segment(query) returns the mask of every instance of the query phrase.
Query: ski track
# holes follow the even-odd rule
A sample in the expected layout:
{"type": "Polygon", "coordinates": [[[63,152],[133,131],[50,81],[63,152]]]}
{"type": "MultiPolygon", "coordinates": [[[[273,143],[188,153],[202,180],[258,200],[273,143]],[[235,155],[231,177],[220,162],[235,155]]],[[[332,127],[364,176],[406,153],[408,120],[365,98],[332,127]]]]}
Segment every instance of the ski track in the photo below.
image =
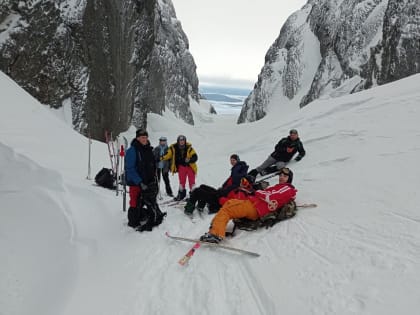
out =
{"type": "MultiPolygon", "coordinates": [[[[260,315],[276,315],[276,306],[273,300],[272,295],[268,293],[266,288],[261,282],[261,280],[258,275],[253,271],[253,267],[250,266],[251,264],[250,260],[247,259],[239,263],[239,268],[241,271],[240,275],[244,275],[242,280],[244,281],[251,294],[253,298],[254,303],[251,303],[256,306],[258,310],[260,315]]],[[[238,315],[242,314],[247,313],[247,308],[237,313],[238,315]]]]}
{"type": "Polygon", "coordinates": [[[404,215],[394,212],[390,211],[389,214],[390,215],[402,220],[417,224],[420,224],[420,219],[418,219],[412,218],[406,215],[404,215]]]}

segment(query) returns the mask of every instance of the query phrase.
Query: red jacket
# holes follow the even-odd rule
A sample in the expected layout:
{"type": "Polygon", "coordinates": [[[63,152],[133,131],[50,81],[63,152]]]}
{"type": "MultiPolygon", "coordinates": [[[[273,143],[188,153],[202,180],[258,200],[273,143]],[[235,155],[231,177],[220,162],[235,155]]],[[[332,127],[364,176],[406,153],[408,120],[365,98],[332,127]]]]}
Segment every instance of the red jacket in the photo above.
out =
{"type": "Polygon", "coordinates": [[[297,190],[295,189],[293,185],[286,183],[271,186],[264,190],[257,190],[253,196],[248,196],[249,200],[253,203],[260,217],[265,215],[272,211],[274,211],[281,207],[288,202],[295,199],[297,190]]]}
{"type": "Polygon", "coordinates": [[[248,199],[249,195],[248,193],[240,189],[235,189],[231,191],[230,191],[226,197],[220,197],[218,201],[221,206],[229,200],[232,199],[244,200],[248,199]]]}

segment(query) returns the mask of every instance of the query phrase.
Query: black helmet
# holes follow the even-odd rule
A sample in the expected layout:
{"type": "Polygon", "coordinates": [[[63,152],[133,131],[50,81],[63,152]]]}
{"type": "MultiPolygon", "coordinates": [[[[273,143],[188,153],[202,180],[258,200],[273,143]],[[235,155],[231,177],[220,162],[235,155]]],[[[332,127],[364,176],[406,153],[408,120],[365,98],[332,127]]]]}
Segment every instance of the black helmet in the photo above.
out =
{"type": "Polygon", "coordinates": [[[291,169],[286,167],[284,167],[279,170],[279,176],[282,173],[288,176],[287,184],[288,183],[290,183],[291,184],[293,180],[293,173],[291,169]]]}

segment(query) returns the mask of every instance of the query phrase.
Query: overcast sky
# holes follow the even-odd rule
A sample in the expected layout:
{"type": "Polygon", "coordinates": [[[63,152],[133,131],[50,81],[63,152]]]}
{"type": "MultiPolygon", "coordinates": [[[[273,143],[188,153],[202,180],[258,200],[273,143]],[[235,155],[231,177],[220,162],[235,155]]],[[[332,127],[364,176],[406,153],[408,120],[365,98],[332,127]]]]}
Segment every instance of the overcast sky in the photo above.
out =
{"type": "Polygon", "coordinates": [[[178,17],[189,40],[191,52],[197,65],[197,73],[201,84],[209,83],[252,88],[263,65],[266,52],[278,36],[281,28],[285,21],[294,11],[299,10],[308,0],[262,0],[258,1],[252,0],[172,0],[178,17]]]}

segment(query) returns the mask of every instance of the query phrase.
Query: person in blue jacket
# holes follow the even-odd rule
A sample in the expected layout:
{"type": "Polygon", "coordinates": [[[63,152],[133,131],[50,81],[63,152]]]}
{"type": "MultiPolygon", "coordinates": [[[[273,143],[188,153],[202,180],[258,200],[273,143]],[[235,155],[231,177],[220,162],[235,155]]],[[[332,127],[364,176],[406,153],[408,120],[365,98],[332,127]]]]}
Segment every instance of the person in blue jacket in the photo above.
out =
{"type": "Polygon", "coordinates": [[[165,186],[166,192],[168,196],[173,197],[173,194],[172,189],[170,184],[169,173],[169,161],[160,160],[160,158],[167,154],[168,150],[167,138],[163,136],[159,138],[159,145],[154,148],[153,151],[157,165],[157,171],[158,183],[160,183],[160,180],[162,176],[165,184],[165,186]]]}
{"type": "Polygon", "coordinates": [[[129,186],[129,197],[130,197],[128,213],[128,225],[141,231],[146,230],[151,230],[153,226],[160,224],[163,218],[163,215],[158,207],[156,200],[158,189],[156,171],[156,161],[153,153],[153,149],[148,139],[148,133],[144,130],[140,129],[136,131],[136,137],[132,140],[130,148],[127,151],[125,157],[125,173],[127,185],[129,186]]]}

